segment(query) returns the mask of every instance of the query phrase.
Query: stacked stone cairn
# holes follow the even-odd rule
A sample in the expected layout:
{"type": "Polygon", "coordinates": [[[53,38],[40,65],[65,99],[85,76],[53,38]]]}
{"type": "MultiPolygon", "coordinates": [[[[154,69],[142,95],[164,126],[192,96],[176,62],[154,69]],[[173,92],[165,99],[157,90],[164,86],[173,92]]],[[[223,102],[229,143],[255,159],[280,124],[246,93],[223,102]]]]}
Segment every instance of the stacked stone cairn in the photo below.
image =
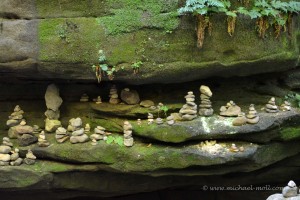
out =
{"type": "Polygon", "coordinates": [[[9,120],[7,120],[6,125],[9,127],[13,127],[19,125],[23,118],[24,111],[21,109],[19,105],[16,105],[14,109],[14,111],[9,117],[8,116],[9,120]]]}
{"type": "Polygon", "coordinates": [[[283,111],[290,111],[291,109],[291,105],[288,101],[284,101],[284,103],[280,105],[280,110],[283,111]]]}
{"type": "Polygon", "coordinates": [[[237,117],[241,112],[241,108],[234,103],[236,102],[231,101],[227,103],[226,106],[222,106],[220,109],[220,114],[221,116],[232,117],[237,117]]]}
{"type": "Polygon", "coordinates": [[[156,120],[156,124],[159,125],[163,124],[164,122],[162,118],[157,118],[156,120]]]}
{"type": "Polygon", "coordinates": [[[137,119],[137,125],[140,126],[142,125],[142,120],[141,119],[137,119]]]}
{"type": "Polygon", "coordinates": [[[70,137],[70,141],[72,144],[88,142],[89,138],[84,132],[84,128],[82,126],[82,122],[81,118],[78,118],[74,119],[74,118],[69,121],[70,123],[70,125],[68,127],[68,131],[71,130],[72,130],[72,136],[70,137]]]}
{"type": "Polygon", "coordinates": [[[91,145],[95,146],[96,145],[98,144],[96,139],[92,139],[91,145]]]}
{"type": "Polygon", "coordinates": [[[271,113],[275,113],[279,112],[278,106],[276,104],[275,99],[276,98],[272,97],[265,106],[265,108],[266,112],[271,113]]]}
{"type": "Polygon", "coordinates": [[[106,140],[107,138],[105,130],[106,130],[105,128],[101,126],[97,126],[94,130],[94,135],[93,133],[90,137],[91,140],[97,140],[95,141],[102,140],[106,140]]]}
{"type": "Polygon", "coordinates": [[[246,114],[247,122],[247,123],[251,124],[255,124],[259,122],[259,117],[256,110],[254,106],[254,104],[251,104],[249,107],[249,111],[247,115],[246,114]]]}
{"type": "Polygon", "coordinates": [[[295,182],[291,180],[292,181],[289,181],[288,185],[283,188],[281,194],[275,194],[268,197],[267,200],[296,200],[300,200],[300,194],[298,194],[298,188],[295,182]]]}
{"type": "Polygon", "coordinates": [[[133,146],[134,142],[134,140],[132,136],[132,130],[133,128],[131,124],[127,121],[125,121],[123,126],[124,140],[124,144],[126,147],[130,147],[133,146]]]}
{"type": "Polygon", "coordinates": [[[39,134],[42,130],[38,125],[33,125],[33,134],[39,134]]]}
{"type": "Polygon", "coordinates": [[[13,127],[10,128],[8,134],[9,137],[12,138],[18,138],[19,144],[21,146],[27,146],[36,143],[38,139],[34,134],[33,131],[34,133],[33,127],[26,125],[26,121],[23,119],[20,124],[20,125],[13,127]]]}
{"type": "Polygon", "coordinates": [[[148,121],[148,125],[153,124],[154,120],[154,117],[152,113],[148,113],[148,117],[147,115],[148,121]]]}
{"type": "Polygon", "coordinates": [[[68,134],[66,129],[62,127],[60,127],[56,130],[56,134],[55,137],[57,142],[59,143],[63,143],[68,140],[70,136],[68,135],[70,134],[68,134]]]}
{"type": "Polygon", "coordinates": [[[121,100],[119,98],[117,89],[115,85],[113,85],[110,90],[109,98],[110,97],[109,103],[112,104],[117,104],[121,102],[121,100]]]}
{"type": "Polygon", "coordinates": [[[28,165],[32,165],[35,164],[36,160],[36,157],[31,150],[32,149],[29,149],[26,155],[26,158],[24,159],[24,163],[28,165]]]}
{"type": "Polygon", "coordinates": [[[11,149],[13,145],[12,144],[10,141],[10,139],[6,137],[4,137],[3,140],[3,142],[1,146],[0,147],[0,166],[8,166],[10,164],[11,158],[11,149]]]}
{"type": "Polygon", "coordinates": [[[58,127],[61,127],[61,122],[59,121],[60,115],[60,111],[59,109],[63,101],[61,97],[60,98],[59,90],[55,84],[52,84],[48,86],[45,94],[45,99],[47,110],[45,113],[46,118],[45,123],[45,131],[48,132],[55,132],[58,127]]]}
{"type": "Polygon", "coordinates": [[[195,96],[192,91],[189,91],[187,95],[185,96],[186,102],[186,104],[180,109],[179,113],[182,120],[185,120],[190,121],[196,118],[197,116],[197,105],[195,103],[195,96]]]}
{"type": "Polygon", "coordinates": [[[88,123],[85,125],[84,132],[85,134],[89,134],[90,133],[90,129],[91,129],[90,125],[88,123]]]}
{"type": "Polygon", "coordinates": [[[242,113],[239,113],[238,117],[233,120],[232,125],[235,126],[241,126],[247,124],[247,118],[244,112],[240,112],[242,113]]]}
{"type": "Polygon", "coordinates": [[[38,138],[38,146],[41,147],[47,147],[51,144],[46,140],[46,136],[44,131],[41,131],[38,138]]]}
{"type": "Polygon", "coordinates": [[[212,108],[212,104],[210,100],[211,96],[212,98],[212,93],[209,87],[204,85],[203,85],[201,86],[200,87],[200,93],[201,93],[200,97],[201,101],[199,107],[199,115],[202,116],[212,116],[214,111],[212,108]]]}
{"type": "Polygon", "coordinates": [[[88,102],[89,100],[89,96],[85,93],[81,96],[80,101],[81,102],[88,102]]]}
{"type": "Polygon", "coordinates": [[[98,96],[95,102],[97,104],[101,104],[102,102],[101,96],[98,96]]]}
{"type": "Polygon", "coordinates": [[[175,123],[174,119],[175,118],[171,115],[166,118],[168,126],[169,125],[173,125],[175,123]]]}
{"type": "Polygon", "coordinates": [[[24,159],[20,158],[19,153],[19,149],[15,148],[15,149],[16,150],[12,151],[10,165],[13,166],[18,166],[22,164],[23,160],[24,159]]]}

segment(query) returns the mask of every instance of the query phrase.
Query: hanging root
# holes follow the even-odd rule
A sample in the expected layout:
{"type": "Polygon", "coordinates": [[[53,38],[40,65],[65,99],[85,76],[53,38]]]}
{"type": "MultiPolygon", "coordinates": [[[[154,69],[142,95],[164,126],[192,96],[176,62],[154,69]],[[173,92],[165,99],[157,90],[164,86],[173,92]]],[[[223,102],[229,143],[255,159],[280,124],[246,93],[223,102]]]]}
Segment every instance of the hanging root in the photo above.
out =
{"type": "Polygon", "coordinates": [[[206,17],[202,15],[197,15],[198,24],[197,27],[197,46],[198,48],[202,48],[205,36],[205,29],[208,27],[209,34],[211,35],[212,25],[209,21],[209,17],[206,17]]]}
{"type": "Polygon", "coordinates": [[[259,34],[259,37],[264,38],[265,38],[266,31],[269,27],[269,25],[268,21],[265,17],[261,17],[257,20],[256,24],[257,26],[257,30],[259,34]]]}
{"type": "Polygon", "coordinates": [[[293,17],[292,13],[288,13],[287,26],[288,35],[291,36],[292,34],[292,33],[293,29],[292,31],[293,27],[292,25],[293,23],[293,17]]]}
{"type": "Polygon", "coordinates": [[[235,29],[236,21],[236,17],[228,16],[227,21],[228,25],[227,30],[229,35],[232,36],[233,36],[235,29]]]}
{"type": "Polygon", "coordinates": [[[275,29],[275,37],[276,39],[280,36],[282,28],[282,26],[277,23],[274,25],[275,29]]]}

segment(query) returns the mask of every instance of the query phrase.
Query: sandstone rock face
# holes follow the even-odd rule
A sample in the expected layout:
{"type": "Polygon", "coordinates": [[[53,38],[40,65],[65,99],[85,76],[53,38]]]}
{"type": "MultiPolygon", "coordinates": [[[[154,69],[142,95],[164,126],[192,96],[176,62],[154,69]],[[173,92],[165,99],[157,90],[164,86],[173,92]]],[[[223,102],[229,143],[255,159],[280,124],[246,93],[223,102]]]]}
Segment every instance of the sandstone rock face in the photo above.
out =
{"type": "Polygon", "coordinates": [[[117,2],[107,1],[79,1],[65,0],[61,3],[26,0],[5,0],[0,2],[0,15],[4,18],[2,24],[0,48],[0,68],[7,76],[22,77],[33,79],[47,78],[51,79],[80,80],[96,80],[90,65],[91,62],[97,63],[99,47],[105,52],[109,52],[108,59],[110,65],[124,68],[121,73],[116,73],[114,80],[137,84],[150,83],[162,83],[183,82],[215,76],[242,76],[277,71],[282,71],[293,68],[297,65],[299,42],[297,38],[298,22],[294,23],[293,33],[290,41],[282,35],[282,40],[277,40],[272,37],[263,40],[259,39],[254,29],[256,21],[245,18],[238,18],[236,31],[234,37],[229,37],[225,29],[224,16],[215,15],[210,18],[215,26],[211,37],[206,37],[201,52],[196,46],[196,40],[194,28],[195,21],[194,17],[179,17],[174,14],[178,8],[178,2],[160,0],[156,2],[149,1],[131,4],[127,1],[117,2]],[[138,71],[145,76],[136,76],[132,73],[131,64],[142,57],[146,60],[138,71]],[[174,32],[166,35],[166,30],[174,32]],[[156,67],[157,62],[164,67],[156,67]],[[145,48],[144,52],[138,51],[145,48]]]}

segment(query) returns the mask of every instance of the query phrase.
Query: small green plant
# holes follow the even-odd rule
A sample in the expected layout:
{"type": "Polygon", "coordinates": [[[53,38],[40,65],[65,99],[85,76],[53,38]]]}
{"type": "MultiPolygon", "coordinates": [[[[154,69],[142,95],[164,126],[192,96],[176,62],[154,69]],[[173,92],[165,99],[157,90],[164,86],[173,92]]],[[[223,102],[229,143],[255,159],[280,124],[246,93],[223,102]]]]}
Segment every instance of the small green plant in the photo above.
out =
{"type": "Polygon", "coordinates": [[[290,102],[300,108],[300,94],[293,92],[288,93],[290,94],[285,95],[284,99],[290,102]]]}
{"type": "Polygon", "coordinates": [[[98,83],[100,83],[102,78],[105,74],[105,72],[108,76],[109,80],[113,80],[114,76],[114,72],[116,72],[116,70],[115,66],[111,67],[110,68],[106,62],[107,60],[103,50],[99,50],[99,55],[98,59],[99,63],[98,65],[93,65],[92,68],[95,72],[96,78],[97,76],[98,83]]]}
{"type": "Polygon", "coordinates": [[[143,62],[141,61],[136,61],[138,62],[134,62],[131,66],[133,68],[134,72],[134,74],[137,74],[140,68],[143,64],[143,62]]]}
{"type": "Polygon", "coordinates": [[[114,143],[119,145],[120,146],[124,146],[123,141],[124,143],[123,137],[119,136],[113,137],[115,136],[108,136],[106,142],[107,144],[111,144],[114,143]]]}
{"type": "Polygon", "coordinates": [[[164,105],[160,107],[160,110],[164,112],[165,116],[166,117],[167,117],[167,113],[169,109],[166,105],[164,105]]]}

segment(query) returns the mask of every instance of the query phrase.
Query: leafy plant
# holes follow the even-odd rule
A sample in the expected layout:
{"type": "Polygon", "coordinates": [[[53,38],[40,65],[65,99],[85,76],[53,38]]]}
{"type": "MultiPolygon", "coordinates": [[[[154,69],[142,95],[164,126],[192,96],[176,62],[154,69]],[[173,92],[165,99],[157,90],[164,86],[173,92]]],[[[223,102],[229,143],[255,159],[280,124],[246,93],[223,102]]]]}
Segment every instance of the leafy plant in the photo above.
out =
{"type": "Polygon", "coordinates": [[[167,106],[164,105],[160,107],[160,110],[164,112],[164,113],[167,118],[167,113],[169,109],[167,106]]]}
{"type": "Polygon", "coordinates": [[[106,142],[107,144],[111,144],[114,143],[120,145],[118,146],[123,146],[124,144],[123,145],[124,142],[123,137],[117,136],[116,137],[112,136],[108,136],[106,142]]]}
{"type": "Polygon", "coordinates": [[[288,94],[283,98],[286,100],[296,105],[300,108],[300,94],[292,92],[288,94]]]}
{"type": "Polygon", "coordinates": [[[134,74],[137,74],[140,68],[143,64],[143,62],[141,61],[136,61],[138,62],[134,62],[131,66],[133,68],[134,72],[134,74]]]}
{"type": "Polygon", "coordinates": [[[205,32],[207,28],[209,35],[211,35],[212,29],[212,24],[210,20],[210,15],[213,13],[225,13],[228,17],[228,32],[231,36],[232,35],[234,31],[236,19],[237,14],[233,11],[228,10],[230,9],[231,4],[229,0],[187,0],[185,6],[179,9],[178,11],[180,15],[187,14],[185,13],[190,13],[196,16],[198,22],[197,27],[197,47],[202,48],[205,36],[205,32]]]}
{"type": "Polygon", "coordinates": [[[116,72],[116,70],[115,66],[111,67],[110,68],[106,62],[107,60],[103,50],[99,50],[99,55],[98,59],[99,63],[98,65],[93,65],[92,67],[95,72],[96,78],[97,76],[98,83],[100,83],[103,75],[107,74],[109,79],[112,80],[113,80],[114,76],[114,72],[116,72]]]}

